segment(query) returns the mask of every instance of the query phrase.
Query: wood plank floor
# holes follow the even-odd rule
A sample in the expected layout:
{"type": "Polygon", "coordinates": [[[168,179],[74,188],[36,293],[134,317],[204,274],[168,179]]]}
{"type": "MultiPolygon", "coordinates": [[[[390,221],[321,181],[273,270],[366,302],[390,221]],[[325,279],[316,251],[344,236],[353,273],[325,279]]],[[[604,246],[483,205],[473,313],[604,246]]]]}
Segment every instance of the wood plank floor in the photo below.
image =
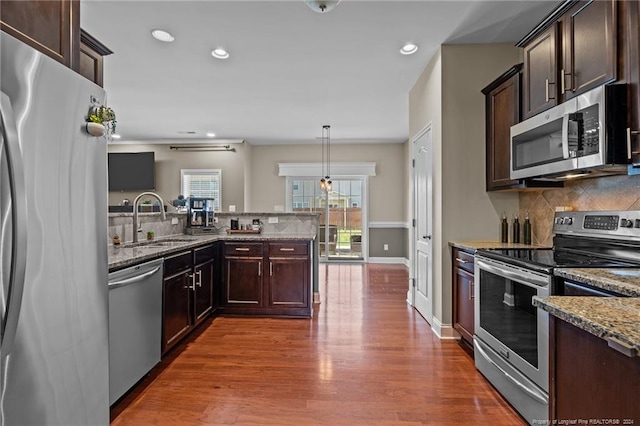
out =
{"type": "Polygon", "coordinates": [[[312,319],[217,318],[202,325],[195,335],[179,346],[135,389],[112,409],[112,425],[216,425],[231,424],[254,425],[517,425],[526,424],[475,369],[472,358],[454,341],[439,341],[422,317],[406,304],[407,268],[394,265],[321,265],[320,278],[321,305],[317,305],[312,319]]]}

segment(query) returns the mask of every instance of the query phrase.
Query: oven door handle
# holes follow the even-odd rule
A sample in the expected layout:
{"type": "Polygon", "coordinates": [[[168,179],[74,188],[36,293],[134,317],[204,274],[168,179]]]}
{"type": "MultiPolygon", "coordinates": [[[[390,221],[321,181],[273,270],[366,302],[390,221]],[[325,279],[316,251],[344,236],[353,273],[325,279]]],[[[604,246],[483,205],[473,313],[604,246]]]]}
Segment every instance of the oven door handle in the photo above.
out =
{"type": "Polygon", "coordinates": [[[498,370],[508,379],[522,390],[532,398],[544,405],[548,405],[548,397],[542,393],[530,388],[526,386],[514,377],[507,372],[491,359],[482,348],[474,338],[474,346],[476,351],[487,361],[491,364],[498,370]]]}
{"type": "Polygon", "coordinates": [[[522,273],[527,274],[523,276],[512,271],[499,268],[481,259],[476,259],[476,262],[479,268],[495,275],[501,276],[520,283],[526,286],[537,289],[548,285],[548,282],[546,278],[542,278],[536,275],[529,273],[526,271],[522,270],[522,273]]]}

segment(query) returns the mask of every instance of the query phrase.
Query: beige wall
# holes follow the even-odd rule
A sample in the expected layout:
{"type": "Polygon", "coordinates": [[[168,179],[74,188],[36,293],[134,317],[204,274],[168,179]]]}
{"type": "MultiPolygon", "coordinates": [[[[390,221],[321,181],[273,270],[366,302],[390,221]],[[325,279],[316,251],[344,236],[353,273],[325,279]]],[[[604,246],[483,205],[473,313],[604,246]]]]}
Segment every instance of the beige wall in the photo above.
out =
{"type": "Polygon", "coordinates": [[[434,153],[434,197],[433,234],[434,318],[445,326],[451,324],[451,260],[448,242],[452,240],[497,239],[499,211],[518,209],[518,193],[494,194],[485,192],[485,121],[483,88],[520,59],[519,49],[507,44],[477,45],[443,45],[426,68],[410,92],[410,135],[414,135],[428,124],[432,122],[434,153]]]}
{"type": "MultiPolygon", "coordinates": [[[[376,162],[376,175],[369,178],[369,221],[405,221],[405,201],[403,187],[405,173],[404,148],[402,144],[331,144],[331,162],[376,162]]],[[[278,162],[320,162],[320,144],[312,145],[283,145],[253,146],[250,165],[251,171],[251,181],[246,184],[253,191],[248,209],[252,211],[273,211],[275,205],[285,206],[285,177],[278,176],[278,162]]]]}
{"type": "MultiPolygon", "coordinates": [[[[197,169],[222,169],[222,202],[223,210],[228,210],[228,205],[236,205],[236,211],[244,211],[245,153],[246,148],[244,144],[238,144],[232,145],[237,152],[191,152],[170,150],[169,145],[163,144],[133,145],[113,144],[108,147],[108,152],[137,152],[154,151],[156,164],[156,191],[169,206],[171,201],[181,194],[180,185],[180,170],[192,168],[197,169]]],[[[122,202],[123,198],[127,198],[132,202],[139,192],[109,192],[109,205],[118,205],[122,202]]]]}

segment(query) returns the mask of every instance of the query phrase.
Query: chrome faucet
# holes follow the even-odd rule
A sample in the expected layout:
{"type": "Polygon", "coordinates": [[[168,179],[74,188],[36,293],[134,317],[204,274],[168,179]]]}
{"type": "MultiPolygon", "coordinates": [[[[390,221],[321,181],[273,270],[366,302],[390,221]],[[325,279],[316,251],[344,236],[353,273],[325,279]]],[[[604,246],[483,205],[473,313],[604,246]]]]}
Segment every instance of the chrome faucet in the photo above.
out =
{"type": "Polygon", "coordinates": [[[164,209],[164,202],[162,198],[157,194],[153,192],[143,192],[136,197],[133,203],[133,241],[134,243],[138,242],[138,207],[141,197],[146,196],[152,196],[156,198],[160,203],[160,211],[162,215],[162,220],[166,220],[166,215],[164,209]]]}

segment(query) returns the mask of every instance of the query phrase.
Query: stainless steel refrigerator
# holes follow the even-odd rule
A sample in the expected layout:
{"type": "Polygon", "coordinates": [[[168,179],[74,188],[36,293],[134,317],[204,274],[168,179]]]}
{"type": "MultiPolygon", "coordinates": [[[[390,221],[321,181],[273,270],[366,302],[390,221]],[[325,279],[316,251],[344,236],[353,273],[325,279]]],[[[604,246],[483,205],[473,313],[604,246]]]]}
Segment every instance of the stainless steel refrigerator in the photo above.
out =
{"type": "Polygon", "coordinates": [[[106,139],[89,136],[84,129],[89,108],[103,103],[105,94],[102,89],[71,70],[5,33],[0,33],[0,230],[1,332],[0,425],[103,425],[109,423],[108,342],[107,178],[106,139]]]}

